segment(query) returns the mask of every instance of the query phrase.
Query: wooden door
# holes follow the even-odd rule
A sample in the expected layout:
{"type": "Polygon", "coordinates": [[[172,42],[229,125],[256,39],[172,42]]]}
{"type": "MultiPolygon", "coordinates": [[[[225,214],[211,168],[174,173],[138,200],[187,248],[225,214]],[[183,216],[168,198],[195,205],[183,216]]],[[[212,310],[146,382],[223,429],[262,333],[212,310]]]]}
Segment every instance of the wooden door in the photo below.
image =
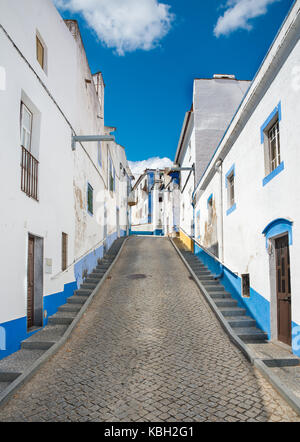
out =
{"type": "Polygon", "coordinates": [[[66,233],[62,233],[62,271],[64,271],[67,269],[68,261],[68,236],[66,233]]]}
{"type": "Polygon", "coordinates": [[[277,293],[277,302],[278,324],[278,339],[286,344],[291,345],[291,294],[290,271],[290,260],[289,247],[288,234],[275,240],[276,258],[277,293]]]}
{"type": "Polygon", "coordinates": [[[27,329],[31,328],[34,324],[34,237],[30,236],[29,235],[28,242],[28,273],[27,278],[28,282],[27,287],[27,329]]]}

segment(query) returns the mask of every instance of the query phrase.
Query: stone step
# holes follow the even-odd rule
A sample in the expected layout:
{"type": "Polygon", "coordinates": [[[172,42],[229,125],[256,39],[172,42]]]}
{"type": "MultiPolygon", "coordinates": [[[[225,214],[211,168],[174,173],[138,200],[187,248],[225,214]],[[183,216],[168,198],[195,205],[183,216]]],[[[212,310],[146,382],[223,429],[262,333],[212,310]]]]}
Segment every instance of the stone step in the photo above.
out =
{"type": "Polygon", "coordinates": [[[206,289],[209,293],[212,292],[225,292],[225,290],[223,286],[219,285],[209,285],[205,287],[206,289]]]}
{"type": "Polygon", "coordinates": [[[106,272],[106,270],[95,270],[88,276],[97,275],[100,277],[103,276],[106,272]]]}
{"type": "Polygon", "coordinates": [[[20,376],[22,374],[19,372],[9,372],[1,371],[0,369],[0,382],[6,383],[10,383],[12,382],[20,376]]]}
{"type": "Polygon", "coordinates": [[[11,383],[12,382],[1,382],[0,380],[0,393],[4,391],[11,383]]]}
{"type": "Polygon", "coordinates": [[[239,316],[246,315],[246,309],[238,307],[222,307],[221,306],[220,311],[224,317],[228,318],[226,317],[239,316]]]}
{"type": "Polygon", "coordinates": [[[297,359],[292,357],[288,358],[274,359],[264,359],[263,361],[269,368],[273,368],[292,367],[299,367],[300,365],[300,360],[298,357],[297,359]]]}
{"type": "Polygon", "coordinates": [[[36,349],[47,350],[59,340],[67,329],[67,325],[52,325],[48,325],[40,331],[36,333],[29,338],[21,342],[21,348],[26,349],[36,349]]]}
{"type": "Polygon", "coordinates": [[[239,338],[245,342],[250,342],[265,341],[269,340],[267,334],[260,330],[254,327],[248,327],[250,328],[244,327],[246,328],[236,328],[235,331],[239,338]]]}
{"type": "Polygon", "coordinates": [[[212,274],[211,273],[211,272],[204,270],[206,271],[202,271],[196,270],[198,271],[194,272],[199,278],[206,277],[211,277],[213,278],[212,274]]]}
{"type": "Polygon", "coordinates": [[[205,266],[198,263],[189,263],[190,267],[193,269],[203,270],[208,271],[208,270],[205,266]]]}
{"type": "Polygon", "coordinates": [[[237,305],[237,301],[233,299],[215,299],[214,301],[217,306],[220,307],[236,307],[237,305]]]}
{"type": "Polygon", "coordinates": [[[101,278],[98,276],[93,277],[90,275],[85,279],[84,284],[95,284],[95,286],[98,285],[99,282],[101,278]]]}
{"type": "Polygon", "coordinates": [[[201,279],[201,281],[206,288],[206,286],[208,287],[212,287],[210,286],[225,288],[215,280],[212,278],[211,280],[205,279],[201,279]]]}
{"type": "Polygon", "coordinates": [[[0,371],[0,393],[6,389],[9,385],[21,375],[21,373],[9,372],[4,372],[0,371]]]}
{"type": "Polygon", "coordinates": [[[201,275],[195,274],[198,276],[199,280],[203,281],[204,282],[212,282],[216,283],[216,281],[214,277],[210,275],[201,275]]]}
{"type": "Polygon", "coordinates": [[[98,284],[98,282],[92,283],[87,283],[85,282],[81,284],[80,289],[95,289],[95,288],[98,284]]]}
{"type": "Polygon", "coordinates": [[[85,281],[86,282],[94,282],[94,280],[98,281],[100,280],[104,273],[92,272],[94,273],[89,274],[85,281]]]}
{"type": "Polygon", "coordinates": [[[84,296],[88,297],[92,292],[92,290],[90,289],[78,289],[80,290],[76,290],[74,293],[75,296],[84,296]]]}
{"type": "MultiPolygon", "coordinates": [[[[58,312],[74,312],[78,313],[81,308],[81,305],[79,304],[74,304],[68,303],[63,305],[58,308],[58,312]]],[[[70,299],[69,297],[68,299],[70,299]]]]}
{"type": "Polygon", "coordinates": [[[108,264],[100,264],[102,265],[97,265],[95,269],[96,270],[105,270],[105,271],[111,266],[108,264]]]}
{"type": "Polygon", "coordinates": [[[87,300],[85,296],[75,296],[68,298],[67,302],[70,304],[84,304],[86,301],[87,300]]]}
{"type": "Polygon", "coordinates": [[[231,294],[227,292],[219,292],[213,293],[214,292],[210,293],[209,292],[210,297],[215,300],[220,299],[232,299],[231,294]]]}
{"type": "Polygon", "coordinates": [[[247,328],[256,326],[256,321],[253,319],[247,316],[243,316],[239,317],[231,317],[227,318],[229,325],[233,328],[240,328],[247,327],[247,328]]]}
{"type": "Polygon", "coordinates": [[[15,353],[5,358],[0,361],[0,372],[2,377],[6,373],[10,374],[13,373],[18,373],[20,374],[26,370],[38,359],[43,355],[45,351],[40,349],[21,349],[15,353]]]}
{"type": "Polygon", "coordinates": [[[49,318],[48,323],[48,324],[53,325],[70,325],[76,316],[78,312],[77,311],[65,311],[61,312],[61,311],[58,312],[54,315],[49,318]]]}

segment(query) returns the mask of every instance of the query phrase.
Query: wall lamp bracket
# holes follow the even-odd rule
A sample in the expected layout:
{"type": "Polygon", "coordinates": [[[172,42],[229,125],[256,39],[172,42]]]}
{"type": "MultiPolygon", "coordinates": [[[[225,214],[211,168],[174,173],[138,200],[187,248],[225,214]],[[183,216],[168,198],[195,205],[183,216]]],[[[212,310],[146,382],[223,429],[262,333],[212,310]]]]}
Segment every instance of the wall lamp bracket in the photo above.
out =
{"type": "Polygon", "coordinates": [[[75,151],[76,149],[76,143],[79,142],[90,142],[105,141],[103,142],[115,141],[115,136],[109,135],[96,135],[94,136],[72,136],[72,150],[75,151]]]}

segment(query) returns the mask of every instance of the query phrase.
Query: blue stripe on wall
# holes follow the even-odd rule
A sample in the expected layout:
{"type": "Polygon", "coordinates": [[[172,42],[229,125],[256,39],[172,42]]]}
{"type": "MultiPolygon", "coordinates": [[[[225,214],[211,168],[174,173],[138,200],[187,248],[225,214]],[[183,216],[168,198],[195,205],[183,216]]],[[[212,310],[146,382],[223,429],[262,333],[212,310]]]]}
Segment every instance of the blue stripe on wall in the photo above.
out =
{"type": "MultiPolygon", "coordinates": [[[[43,297],[43,303],[44,311],[47,310],[47,317],[44,321],[44,327],[48,322],[48,318],[56,313],[59,307],[67,302],[68,297],[72,296],[75,290],[79,287],[83,280],[82,279],[83,270],[90,272],[97,266],[97,260],[103,258],[103,246],[100,246],[99,248],[85,257],[74,265],[75,281],[64,285],[64,290],[60,292],[43,297]]],[[[27,331],[27,316],[0,324],[0,360],[19,350],[20,350],[22,341],[28,338],[39,330],[39,329],[29,333],[27,331]]],[[[109,249],[113,243],[117,238],[117,231],[107,238],[107,248],[109,249]]],[[[126,236],[126,231],[121,232],[126,236]]]]}
{"type": "Polygon", "coordinates": [[[61,292],[46,296],[44,296],[43,302],[44,312],[46,309],[47,313],[47,318],[44,319],[44,325],[47,325],[48,321],[48,318],[56,313],[61,305],[64,305],[69,297],[73,296],[74,292],[74,291],[78,289],[78,286],[76,281],[72,282],[64,285],[64,290],[61,292]]]}
{"type": "Polygon", "coordinates": [[[278,175],[284,170],[284,162],[282,162],[278,167],[263,179],[263,186],[265,186],[278,175]]]}
{"type": "Polygon", "coordinates": [[[38,331],[38,330],[28,333],[27,330],[27,316],[20,318],[0,324],[1,329],[2,333],[1,334],[2,336],[0,350],[0,360],[19,350],[20,350],[22,341],[28,338],[32,335],[38,331]]]}
{"type": "MultiPolygon", "coordinates": [[[[242,297],[241,286],[242,288],[241,278],[217,261],[197,245],[195,245],[195,253],[203,264],[215,275],[221,276],[219,281],[238,303],[239,307],[245,308],[249,316],[256,320],[257,326],[268,334],[268,338],[271,339],[270,312],[270,302],[252,288],[250,288],[250,297],[248,298],[242,297]]],[[[296,356],[300,357],[300,326],[293,321],[291,325],[292,329],[292,351],[296,356]]]]}
{"type": "Polygon", "coordinates": [[[250,298],[246,298],[242,297],[241,286],[241,278],[217,261],[197,245],[195,245],[195,254],[212,273],[216,275],[222,275],[219,281],[238,303],[239,307],[245,308],[248,314],[256,320],[258,327],[267,333],[269,338],[271,334],[270,323],[270,303],[266,299],[253,289],[250,287],[250,298]]]}

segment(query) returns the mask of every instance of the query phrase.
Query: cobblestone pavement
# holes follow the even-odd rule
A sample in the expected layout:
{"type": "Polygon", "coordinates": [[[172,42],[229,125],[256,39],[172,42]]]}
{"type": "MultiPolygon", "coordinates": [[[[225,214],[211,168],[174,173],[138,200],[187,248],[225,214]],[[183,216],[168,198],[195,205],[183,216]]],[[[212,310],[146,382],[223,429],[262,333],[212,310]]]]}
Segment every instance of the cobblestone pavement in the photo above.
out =
{"type": "Polygon", "coordinates": [[[0,409],[0,421],[134,421],[166,422],[179,421],[299,421],[299,417],[251,365],[230,341],[203,298],[180,259],[167,239],[159,238],[130,238],[112,272],[68,341],[10,401],[0,409]],[[131,277],[137,274],[145,274],[146,278],[131,277]]]}

